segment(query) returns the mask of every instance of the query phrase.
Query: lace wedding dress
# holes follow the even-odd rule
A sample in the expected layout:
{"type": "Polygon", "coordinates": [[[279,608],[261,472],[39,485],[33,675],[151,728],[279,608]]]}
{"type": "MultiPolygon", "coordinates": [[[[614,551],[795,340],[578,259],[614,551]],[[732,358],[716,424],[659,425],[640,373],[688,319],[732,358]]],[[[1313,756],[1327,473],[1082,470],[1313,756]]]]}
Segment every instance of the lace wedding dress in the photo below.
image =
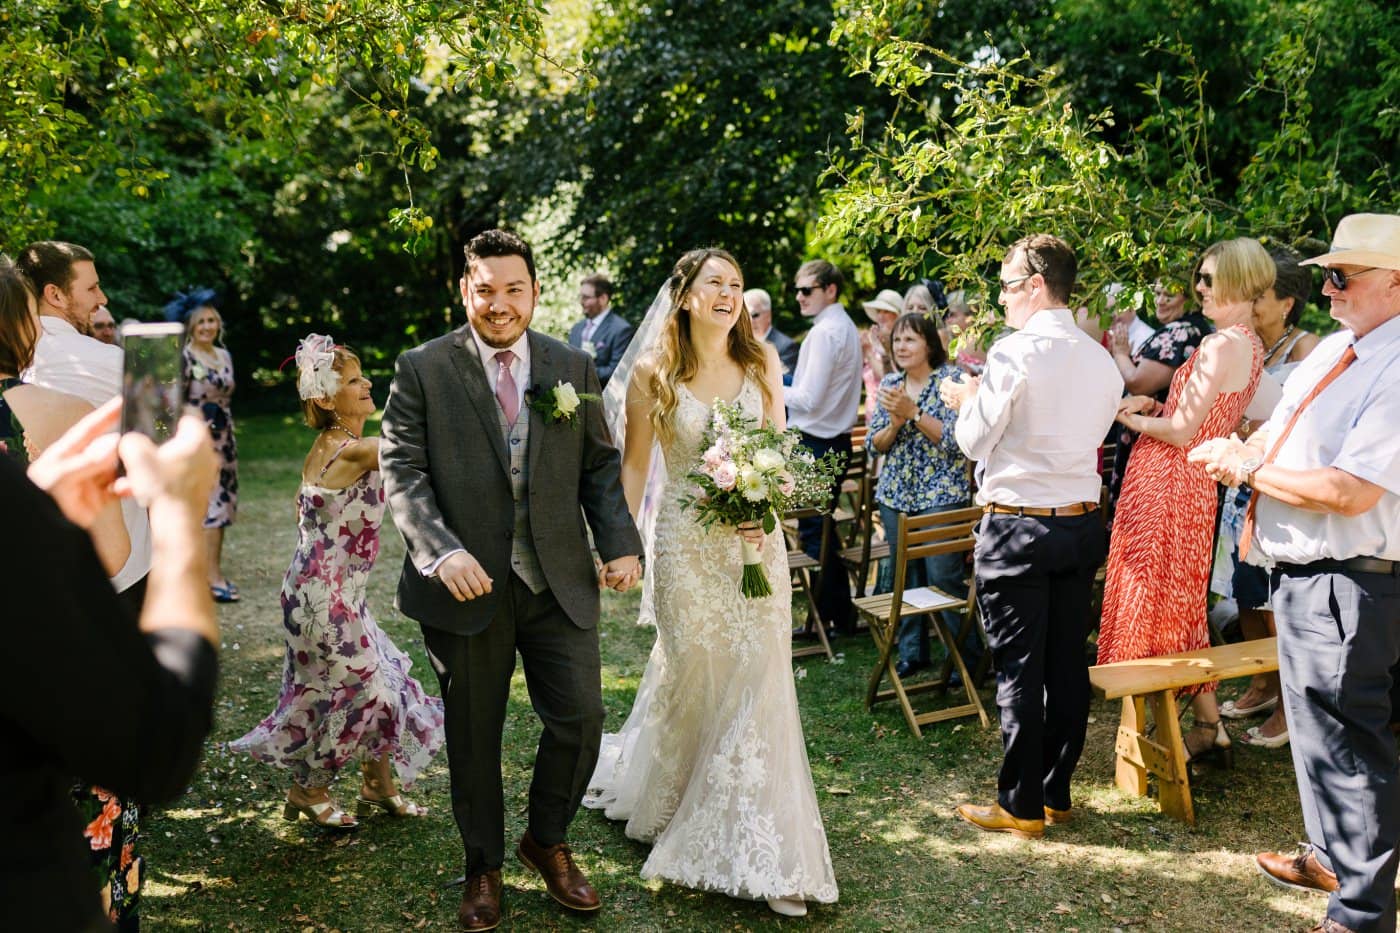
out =
{"type": "MultiPolygon", "coordinates": [[[[702,528],[677,502],[711,416],[711,410],[680,385],[674,440],[665,453],[666,485],[658,511],[648,573],[658,634],[634,706],[620,733],[606,735],[585,804],[626,823],[627,836],[653,845],[640,875],[747,899],[796,897],[823,903],[836,902],[838,891],[805,750],[791,663],[791,591],[781,530],[768,535],[763,547],[763,562],[774,592],[769,598],[749,599],[740,594],[741,558],[739,536],[729,527],[702,528]]],[[[750,378],[737,398],[743,410],[757,418],[762,410],[762,392],[750,378]]]]}

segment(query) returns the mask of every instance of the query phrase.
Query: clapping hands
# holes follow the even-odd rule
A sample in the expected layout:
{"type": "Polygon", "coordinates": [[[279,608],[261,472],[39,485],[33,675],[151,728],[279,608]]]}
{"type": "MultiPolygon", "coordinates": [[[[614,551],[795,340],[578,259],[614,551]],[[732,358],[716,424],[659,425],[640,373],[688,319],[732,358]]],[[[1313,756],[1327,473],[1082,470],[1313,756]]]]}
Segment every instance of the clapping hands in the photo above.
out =
{"type": "Polygon", "coordinates": [[[1187,452],[1187,462],[1201,464],[1210,478],[1225,485],[1239,485],[1247,479],[1241,468],[1247,457],[1247,446],[1236,433],[1227,438],[1211,438],[1187,452]]]}
{"type": "Polygon", "coordinates": [[[883,408],[893,417],[907,422],[917,419],[920,413],[919,409],[916,403],[902,387],[883,387],[878,390],[878,403],[883,408]]]}
{"type": "Polygon", "coordinates": [[[938,387],[941,400],[952,410],[959,411],[962,406],[975,395],[980,387],[981,376],[965,376],[960,380],[950,377],[943,380],[938,387]]]}

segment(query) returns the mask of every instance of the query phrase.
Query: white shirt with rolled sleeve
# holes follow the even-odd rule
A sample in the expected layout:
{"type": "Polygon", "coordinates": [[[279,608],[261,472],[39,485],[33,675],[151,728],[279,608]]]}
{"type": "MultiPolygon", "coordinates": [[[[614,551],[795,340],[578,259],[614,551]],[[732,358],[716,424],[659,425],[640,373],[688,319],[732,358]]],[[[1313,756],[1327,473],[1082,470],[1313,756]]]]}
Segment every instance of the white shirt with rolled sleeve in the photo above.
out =
{"type": "Polygon", "coordinates": [[[828,439],[850,432],[857,419],[862,385],[860,337],[853,321],[840,303],[833,303],[817,314],[813,326],[801,344],[791,386],[784,393],[789,426],[816,437],[828,439]]]}
{"type": "MultiPolygon", "coordinates": [[[[509,368],[520,398],[519,417],[528,417],[528,412],[525,408],[524,399],[530,375],[530,355],[528,330],[514,343],[506,348],[493,348],[485,343],[475,329],[470,328],[491,392],[495,396],[500,368],[495,356],[502,349],[507,349],[515,355],[509,368]]],[[[463,552],[465,548],[456,548],[438,557],[428,564],[419,568],[424,577],[434,577],[443,562],[453,554],[463,552]]]]}
{"type": "Polygon", "coordinates": [[[961,406],[954,434],[967,458],[977,461],[978,503],[1035,508],[1052,508],[1099,500],[1101,483],[1097,452],[1114,420],[1124,382],[1108,352],[1078,328],[1070,311],[1062,308],[1037,311],[1022,329],[1002,337],[991,347],[979,390],[961,406]]]}
{"type": "Polygon", "coordinates": [[[1269,496],[1258,497],[1251,557],[1257,552],[1269,562],[1303,564],[1319,560],[1367,557],[1400,561],[1400,317],[1395,317],[1358,339],[1347,329],[1326,337],[1287,379],[1282,398],[1263,430],[1266,438],[1278,436],[1302,400],[1339,359],[1349,343],[1355,346],[1356,359],[1304,409],[1272,463],[1294,471],[1334,467],[1385,489],[1375,507],[1355,517],[1295,508],[1269,496]]]}
{"type": "MultiPolygon", "coordinates": [[[[55,316],[45,315],[40,317],[42,332],[36,345],[33,362],[22,378],[27,382],[78,397],[96,407],[120,394],[124,354],[121,349],[81,334],[66,320],[55,316]]],[[[123,592],[146,576],[151,567],[151,547],[149,521],[146,511],[133,498],[123,498],[120,503],[130,543],[128,560],[111,581],[116,592],[123,592]]]]}
{"type": "Polygon", "coordinates": [[[96,407],[102,405],[120,392],[124,354],[120,349],[79,333],[66,319],[45,315],[39,318],[42,331],[36,344],[33,362],[23,377],[26,382],[79,397],[96,407]]]}

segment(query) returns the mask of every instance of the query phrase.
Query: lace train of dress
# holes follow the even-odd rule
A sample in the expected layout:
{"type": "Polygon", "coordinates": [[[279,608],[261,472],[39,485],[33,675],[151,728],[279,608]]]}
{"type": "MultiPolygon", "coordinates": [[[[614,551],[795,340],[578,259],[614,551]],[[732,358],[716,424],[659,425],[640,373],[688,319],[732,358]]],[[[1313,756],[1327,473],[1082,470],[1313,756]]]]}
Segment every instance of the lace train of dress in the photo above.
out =
{"type": "MultiPolygon", "coordinates": [[[[711,410],[682,387],[674,440],[666,452],[667,488],[657,515],[649,569],[658,633],[631,712],[620,733],[604,736],[602,751],[584,804],[625,823],[628,837],[653,844],[641,875],[750,900],[793,896],[822,903],[836,902],[838,891],[806,754],[791,663],[791,592],[781,531],[769,535],[763,546],[763,562],[774,592],[769,598],[747,599],[740,594],[740,540],[731,528],[703,528],[678,505],[676,492],[693,462],[711,410]]],[[[737,401],[757,418],[763,399],[756,384],[747,379],[737,401]]]]}

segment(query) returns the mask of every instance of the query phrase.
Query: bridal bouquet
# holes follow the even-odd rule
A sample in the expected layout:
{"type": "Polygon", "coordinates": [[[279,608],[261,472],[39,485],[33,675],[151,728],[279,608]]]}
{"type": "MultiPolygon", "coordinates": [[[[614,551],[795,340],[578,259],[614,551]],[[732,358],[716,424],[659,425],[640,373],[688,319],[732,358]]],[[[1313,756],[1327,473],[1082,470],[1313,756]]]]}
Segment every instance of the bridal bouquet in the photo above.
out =
{"type": "MultiPolygon", "coordinates": [[[[771,427],[760,427],[737,406],[716,399],[711,423],[703,440],[697,465],[686,477],[699,489],[681,497],[681,505],[694,511],[701,525],[760,523],[765,533],[772,533],[781,513],[797,508],[826,508],[835,479],[843,467],[843,456],[832,452],[817,458],[800,444],[800,434],[794,429],[779,431],[771,427]]],[[[745,597],[767,597],[773,592],[763,569],[759,548],[745,540],[743,544],[743,570],[741,591],[745,597]]]]}

